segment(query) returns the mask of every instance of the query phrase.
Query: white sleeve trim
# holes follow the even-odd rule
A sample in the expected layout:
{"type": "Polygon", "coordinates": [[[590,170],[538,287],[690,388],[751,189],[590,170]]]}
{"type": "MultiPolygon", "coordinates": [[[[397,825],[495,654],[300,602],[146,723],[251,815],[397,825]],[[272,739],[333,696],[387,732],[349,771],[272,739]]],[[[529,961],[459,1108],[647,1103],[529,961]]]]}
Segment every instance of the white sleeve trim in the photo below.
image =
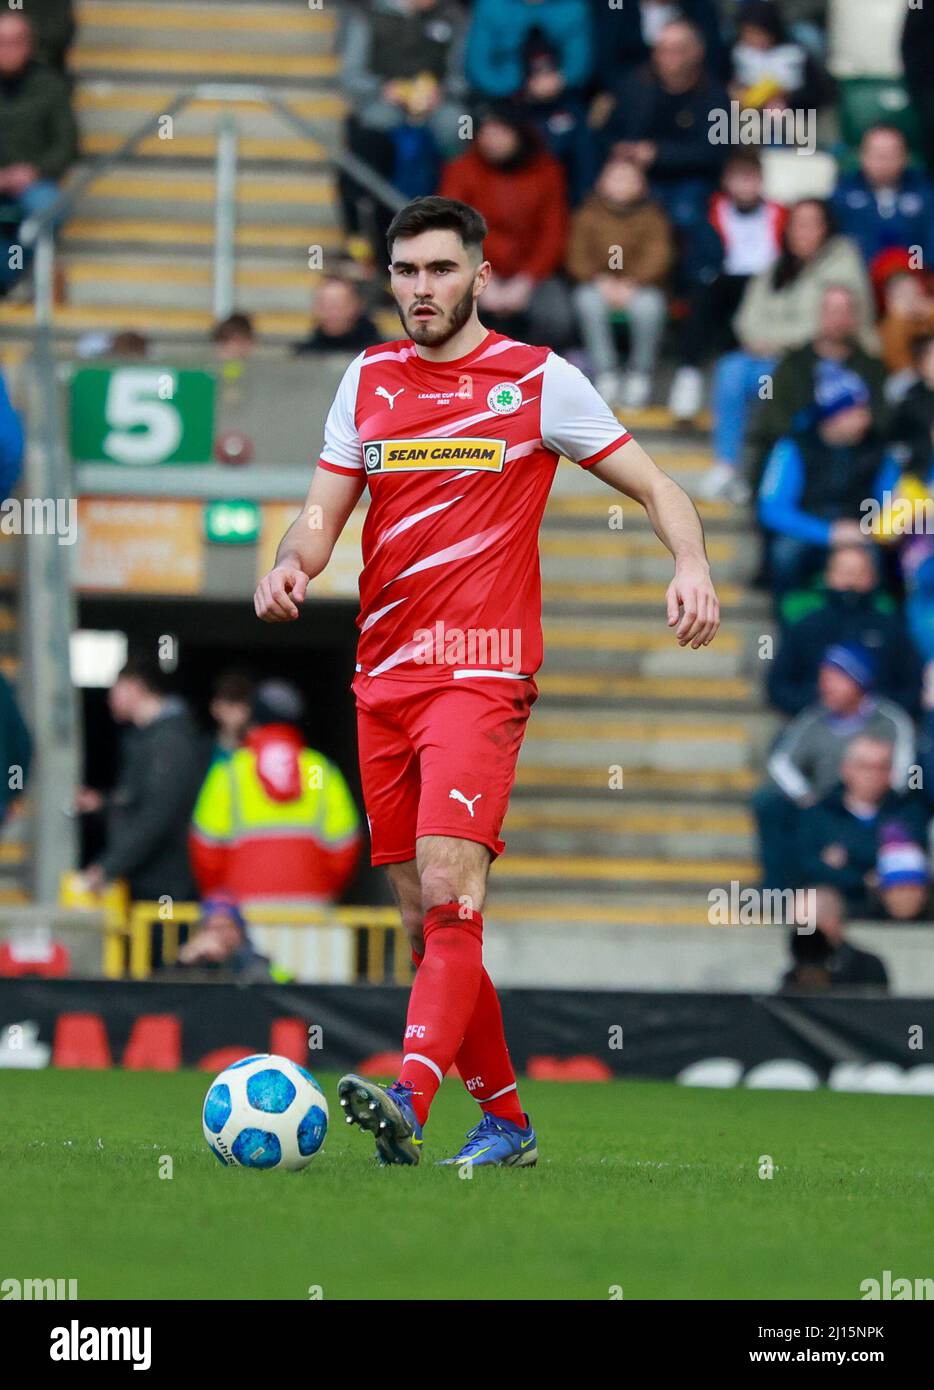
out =
{"type": "Polygon", "coordinates": [[[552,351],[545,360],[542,384],[541,415],[541,436],[544,446],[578,463],[585,462],[614,444],[624,442],[629,432],[619,421],[593,385],[581,371],[552,351]]]}
{"type": "Polygon", "coordinates": [[[362,449],[355,421],[356,406],[360,374],[365,352],[360,352],[346,368],[325,421],[324,441],[319,458],[324,462],[333,464],[341,468],[363,471],[362,449]]]}

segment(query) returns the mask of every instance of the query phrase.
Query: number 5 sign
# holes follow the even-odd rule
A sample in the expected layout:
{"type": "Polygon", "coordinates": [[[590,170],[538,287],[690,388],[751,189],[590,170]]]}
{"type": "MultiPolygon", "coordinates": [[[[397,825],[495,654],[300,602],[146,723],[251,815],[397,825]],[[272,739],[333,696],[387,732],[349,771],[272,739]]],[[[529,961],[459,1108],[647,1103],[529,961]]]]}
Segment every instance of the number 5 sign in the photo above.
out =
{"type": "Polygon", "coordinates": [[[74,462],[109,462],[129,466],[206,463],[211,460],[214,432],[214,378],[209,372],[142,365],[114,368],[86,368],[76,371],[71,380],[70,411],[71,454],[74,462]]]}

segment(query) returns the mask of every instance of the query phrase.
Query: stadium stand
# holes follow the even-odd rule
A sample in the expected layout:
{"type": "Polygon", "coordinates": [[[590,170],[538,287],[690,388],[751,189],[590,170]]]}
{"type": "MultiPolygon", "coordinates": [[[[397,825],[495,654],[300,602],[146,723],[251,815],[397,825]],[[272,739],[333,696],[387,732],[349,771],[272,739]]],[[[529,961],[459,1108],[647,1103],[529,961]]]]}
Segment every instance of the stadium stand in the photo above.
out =
{"type": "MultiPolygon", "coordinates": [[[[658,620],[669,564],[638,509],[627,510],[622,531],[607,530],[607,500],[577,469],[561,467],[542,533],[546,659],[540,680],[543,701],[529,728],[506,830],[510,848],[494,875],[492,909],[503,922],[588,921],[622,925],[689,924],[704,920],[704,894],[711,885],[757,879],[756,848],[748,804],[780,724],[763,700],[763,644],[778,631],[769,598],[757,581],[758,543],[751,511],[722,500],[700,503],[724,605],[725,629],[710,652],[681,652],[658,620]],[[623,796],[612,786],[615,767],[623,768],[623,796]]],[[[306,337],[313,291],[328,268],[348,264],[333,171],[347,115],[337,62],[342,9],[275,0],[261,6],[203,0],[157,4],[81,0],[77,40],[69,57],[84,160],[120,155],[116,164],[92,180],[59,235],[65,285],[53,319],[57,342],[67,350],[84,334],[134,329],[162,348],[204,344],[214,321],[212,295],[217,137],[226,120],[234,119],[238,151],[235,306],[252,317],[261,358],[306,337]],[[198,84],[260,84],[311,124],[316,137],[303,137],[256,93],[228,100],[203,93],[170,125],[164,117],[179,90],[198,84]],[[131,152],[123,145],[147,118],[164,118],[131,152]],[[323,248],[324,267],[306,265],[310,247],[323,248]]],[[[784,203],[831,195],[842,168],[853,168],[859,134],[880,118],[912,126],[898,51],[905,5],[899,0],[861,0],[871,21],[847,23],[848,4],[830,3],[825,63],[839,84],[838,133],[808,158],[782,148],[763,151],[766,195],[784,203]]],[[[627,413],[626,421],[667,470],[694,493],[712,462],[705,412],[684,432],[661,405],[627,413]]],[[[0,324],[13,347],[26,340],[33,313],[27,290],[18,290],[0,305],[0,324]]],[[[321,425],[334,380],[316,369],[307,381],[306,418],[321,425]]],[[[15,675],[16,607],[5,589],[0,628],[4,669],[15,675]]],[[[393,309],[377,298],[374,319],[386,337],[398,332],[393,309]]],[[[28,851],[7,838],[5,863],[15,865],[28,851]]],[[[260,470],[277,446],[261,442],[260,470]]],[[[267,418],[271,440],[283,424],[267,418]]],[[[296,497],[304,479],[294,467],[296,497]]]]}

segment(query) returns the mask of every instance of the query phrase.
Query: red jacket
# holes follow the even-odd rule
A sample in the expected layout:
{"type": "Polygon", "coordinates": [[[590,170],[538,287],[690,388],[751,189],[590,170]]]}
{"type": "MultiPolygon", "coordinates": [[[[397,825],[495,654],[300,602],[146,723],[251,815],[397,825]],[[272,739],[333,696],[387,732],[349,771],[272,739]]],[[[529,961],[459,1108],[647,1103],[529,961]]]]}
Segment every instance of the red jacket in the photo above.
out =
{"type": "Polygon", "coordinates": [[[535,155],[524,168],[505,172],[488,163],[473,149],[446,165],[442,175],[440,195],[466,202],[484,215],[490,230],[484,244],[485,254],[497,276],[507,278],[523,273],[541,281],[559,270],[564,260],[569,221],[565,176],[562,167],[553,156],[543,151],[535,155]]]}

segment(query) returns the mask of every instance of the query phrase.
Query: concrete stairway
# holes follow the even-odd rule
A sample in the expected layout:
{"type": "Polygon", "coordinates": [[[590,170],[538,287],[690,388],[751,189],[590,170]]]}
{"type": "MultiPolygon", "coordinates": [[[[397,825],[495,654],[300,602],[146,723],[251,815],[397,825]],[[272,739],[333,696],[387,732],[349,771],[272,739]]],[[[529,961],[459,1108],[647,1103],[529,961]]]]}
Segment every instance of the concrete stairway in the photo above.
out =
{"type": "MultiPolygon", "coordinates": [[[[503,920],[684,924],[707,922],[707,892],[734,879],[754,885],[757,869],[747,804],[776,725],[762,706],[759,637],[772,630],[764,598],[748,587],[757,552],[748,516],[722,505],[701,506],[714,571],[723,602],[723,627],[714,645],[697,652],[679,649],[665,623],[664,593],[671,576],[671,561],[636,504],[625,502],[622,531],[609,527],[610,509],[621,499],[572,465],[562,463],[544,523],[541,541],[545,659],[538,681],[541,694],[528,728],[504,833],[509,849],[494,869],[488,915],[503,920]]],[[[627,423],[665,469],[689,488],[708,461],[703,452],[627,417],[627,423]]]]}
{"type": "MultiPolygon", "coordinates": [[[[164,113],[179,90],[197,83],[247,83],[268,86],[320,131],[320,139],[305,139],[261,102],[202,100],[175,116],[168,139],[153,135],[130,157],[92,183],[62,234],[68,301],[56,310],[56,327],[66,333],[95,328],[135,328],[155,336],[203,335],[211,325],[215,129],[220,113],[231,112],[238,128],[237,306],[256,315],[260,332],[272,340],[291,340],[307,332],[310,296],[319,272],[309,269],[309,247],[335,248],[341,243],[327,151],[337,144],[344,105],[337,91],[338,59],[332,54],[338,19],[332,7],[312,11],[303,0],[265,0],[262,6],[230,0],[121,0],[81,0],[78,6],[79,36],[71,61],[77,80],[75,99],[85,156],[112,154],[147,117],[164,113]]],[[[31,311],[25,303],[0,305],[0,322],[13,328],[28,321],[31,311]]]]}

